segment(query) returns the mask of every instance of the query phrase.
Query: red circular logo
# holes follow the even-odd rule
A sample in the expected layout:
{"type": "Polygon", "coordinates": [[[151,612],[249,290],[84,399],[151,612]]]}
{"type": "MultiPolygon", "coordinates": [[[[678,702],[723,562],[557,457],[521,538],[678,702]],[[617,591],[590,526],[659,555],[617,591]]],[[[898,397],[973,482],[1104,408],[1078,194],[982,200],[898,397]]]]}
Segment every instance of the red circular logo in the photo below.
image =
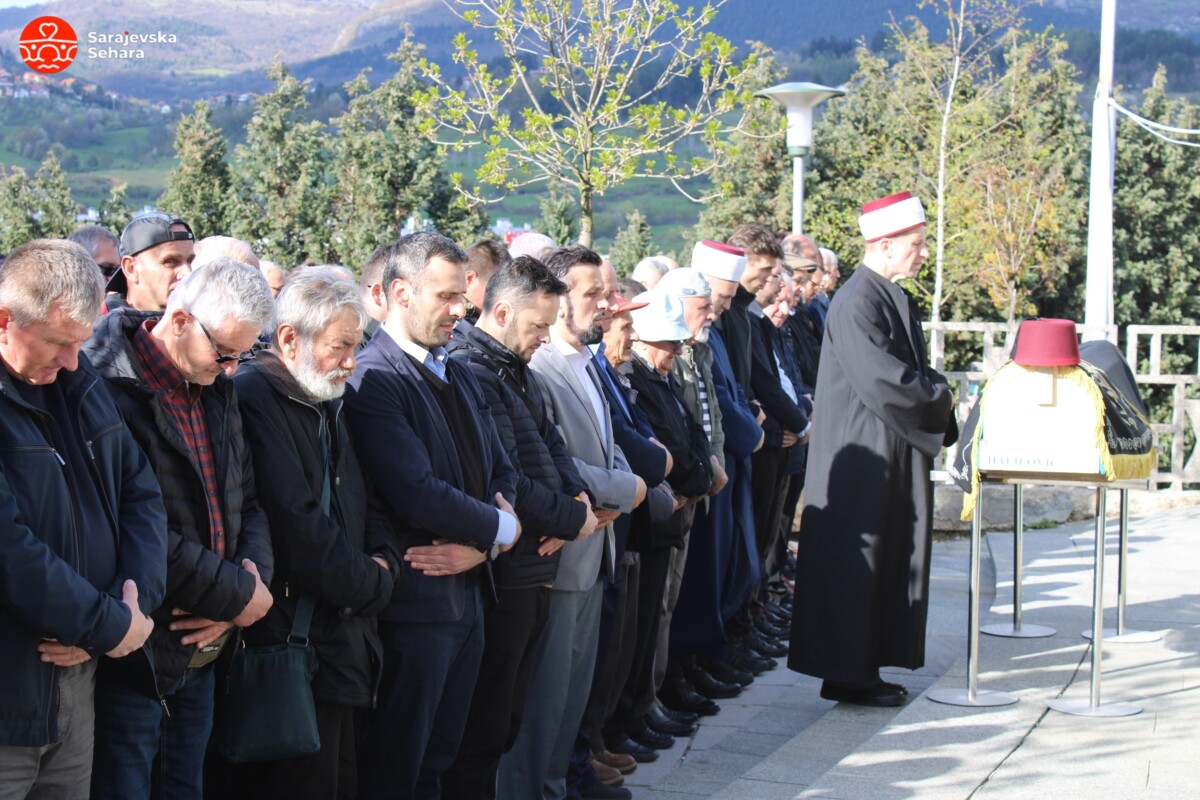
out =
{"type": "Polygon", "coordinates": [[[52,16],[42,16],[30,22],[23,30],[19,42],[19,50],[22,60],[32,69],[38,72],[47,74],[60,72],[68,67],[75,58],[78,46],[76,33],[67,22],[60,18],[52,16]]]}

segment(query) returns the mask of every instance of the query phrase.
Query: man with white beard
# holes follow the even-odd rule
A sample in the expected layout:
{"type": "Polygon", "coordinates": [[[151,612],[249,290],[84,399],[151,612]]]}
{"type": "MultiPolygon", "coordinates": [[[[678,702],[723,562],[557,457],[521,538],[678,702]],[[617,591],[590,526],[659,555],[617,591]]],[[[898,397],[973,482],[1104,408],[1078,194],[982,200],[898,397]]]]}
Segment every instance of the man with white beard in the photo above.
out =
{"type": "Polygon", "coordinates": [[[384,608],[393,589],[393,566],[384,554],[368,555],[365,549],[366,487],[343,417],[341,397],[355,365],[355,352],[368,318],[356,287],[325,268],[309,268],[287,283],[279,295],[271,347],[236,373],[235,384],[257,478],[258,500],[269,520],[277,562],[272,588],[276,603],[264,619],[244,631],[244,640],[253,645],[283,644],[303,617],[311,620],[307,641],[315,648],[319,666],[312,683],[321,745],[319,752],[298,758],[239,765],[236,783],[250,796],[313,798],[354,796],[357,790],[356,734],[365,718],[378,677],[381,649],[374,617],[384,608]]]}

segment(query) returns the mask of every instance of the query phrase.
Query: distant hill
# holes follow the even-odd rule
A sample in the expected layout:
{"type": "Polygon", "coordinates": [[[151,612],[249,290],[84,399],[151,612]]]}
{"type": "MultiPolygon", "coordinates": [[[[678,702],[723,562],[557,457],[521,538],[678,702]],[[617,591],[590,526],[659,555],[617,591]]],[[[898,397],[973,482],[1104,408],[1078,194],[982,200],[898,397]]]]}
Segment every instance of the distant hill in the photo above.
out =
{"type": "MultiPolygon", "coordinates": [[[[263,68],[279,53],[300,74],[328,84],[342,83],[366,65],[386,74],[390,69],[385,56],[394,49],[403,23],[411,25],[430,56],[452,74],[449,56],[452,36],[465,27],[440,0],[210,0],[196,4],[156,0],[56,0],[37,6],[0,9],[0,47],[15,51],[19,33],[26,23],[40,14],[57,14],[72,24],[80,38],[80,56],[69,70],[82,78],[98,81],[124,94],[155,100],[177,100],[219,92],[259,91],[265,87],[263,68]],[[88,58],[88,48],[121,51],[139,46],[89,42],[89,34],[109,35],[127,32],[174,34],[177,43],[143,45],[144,59],[88,58]]],[[[929,10],[919,11],[915,0],[728,0],[717,16],[713,29],[738,44],[757,39],[780,51],[796,51],[815,39],[871,40],[890,19],[917,15],[930,18],[929,10]]],[[[1118,25],[1142,29],[1161,28],[1200,41],[1200,3],[1195,0],[1118,0],[1118,25]]],[[[1044,6],[1032,6],[1025,11],[1033,25],[1091,30],[1098,29],[1100,0],[1047,0],[1044,6]]],[[[496,54],[485,39],[474,37],[483,59],[496,54]]]]}

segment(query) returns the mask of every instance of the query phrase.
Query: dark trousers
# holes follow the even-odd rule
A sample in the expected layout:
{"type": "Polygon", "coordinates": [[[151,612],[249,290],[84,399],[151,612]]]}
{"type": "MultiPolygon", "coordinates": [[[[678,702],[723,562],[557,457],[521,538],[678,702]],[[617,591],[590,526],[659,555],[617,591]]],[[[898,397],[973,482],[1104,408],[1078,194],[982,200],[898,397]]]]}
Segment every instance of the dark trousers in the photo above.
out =
{"type": "Polygon", "coordinates": [[[469,588],[465,612],[460,620],[444,622],[405,622],[379,621],[379,633],[384,653],[377,707],[369,720],[360,755],[360,799],[365,800],[435,800],[441,795],[441,777],[454,761],[463,734],[483,651],[484,639],[480,590],[469,588]]]}
{"type": "Polygon", "coordinates": [[[638,602],[635,631],[633,636],[634,646],[633,664],[613,713],[606,724],[605,731],[612,734],[629,731],[634,722],[650,711],[655,696],[654,675],[654,663],[664,597],[674,549],[668,547],[645,550],[640,553],[642,563],[638,588],[638,602]]]}
{"type": "Polygon", "coordinates": [[[538,640],[545,626],[549,608],[550,590],[547,586],[522,589],[504,589],[499,592],[499,600],[486,612],[484,628],[484,651],[464,734],[455,762],[442,777],[442,799],[447,800],[494,800],[500,758],[515,743],[523,715],[538,640]]]}
{"type": "Polygon", "coordinates": [[[59,669],[57,727],[60,738],[56,743],[40,747],[0,746],[0,800],[88,800],[94,740],[94,698],[97,662],[92,660],[79,665],[59,669]]]}
{"type": "Polygon", "coordinates": [[[758,551],[763,570],[763,580],[770,576],[774,561],[773,554],[781,535],[781,524],[782,512],[787,490],[788,477],[786,473],[789,451],[783,448],[765,445],[752,455],[752,494],[758,551]]]}
{"type": "Polygon", "coordinates": [[[202,797],[204,758],[212,730],[215,693],[214,664],[189,669],[165,695],[166,713],[159,701],[100,671],[96,687],[95,742],[91,797],[97,800],[123,800],[134,797],[198,800],[202,797]]]}
{"type": "Polygon", "coordinates": [[[232,767],[234,796],[243,800],[355,800],[358,789],[357,750],[361,733],[365,726],[368,710],[317,699],[315,705],[320,746],[319,752],[296,758],[240,764],[232,767]]]}

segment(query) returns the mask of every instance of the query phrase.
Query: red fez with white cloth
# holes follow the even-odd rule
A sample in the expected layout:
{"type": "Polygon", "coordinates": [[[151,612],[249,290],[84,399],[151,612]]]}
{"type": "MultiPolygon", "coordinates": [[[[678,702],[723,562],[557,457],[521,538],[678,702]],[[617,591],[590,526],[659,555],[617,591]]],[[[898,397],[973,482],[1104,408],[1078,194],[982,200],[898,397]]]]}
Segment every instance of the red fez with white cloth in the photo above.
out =
{"type": "Polygon", "coordinates": [[[691,267],[708,277],[738,282],[747,266],[747,261],[744,250],[730,245],[710,240],[702,240],[694,246],[691,263],[691,267]]]}
{"type": "Polygon", "coordinates": [[[862,214],[859,218],[860,231],[868,243],[907,232],[923,226],[926,222],[924,210],[920,200],[907,191],[903,191],[862,205],[862,214]]]}

